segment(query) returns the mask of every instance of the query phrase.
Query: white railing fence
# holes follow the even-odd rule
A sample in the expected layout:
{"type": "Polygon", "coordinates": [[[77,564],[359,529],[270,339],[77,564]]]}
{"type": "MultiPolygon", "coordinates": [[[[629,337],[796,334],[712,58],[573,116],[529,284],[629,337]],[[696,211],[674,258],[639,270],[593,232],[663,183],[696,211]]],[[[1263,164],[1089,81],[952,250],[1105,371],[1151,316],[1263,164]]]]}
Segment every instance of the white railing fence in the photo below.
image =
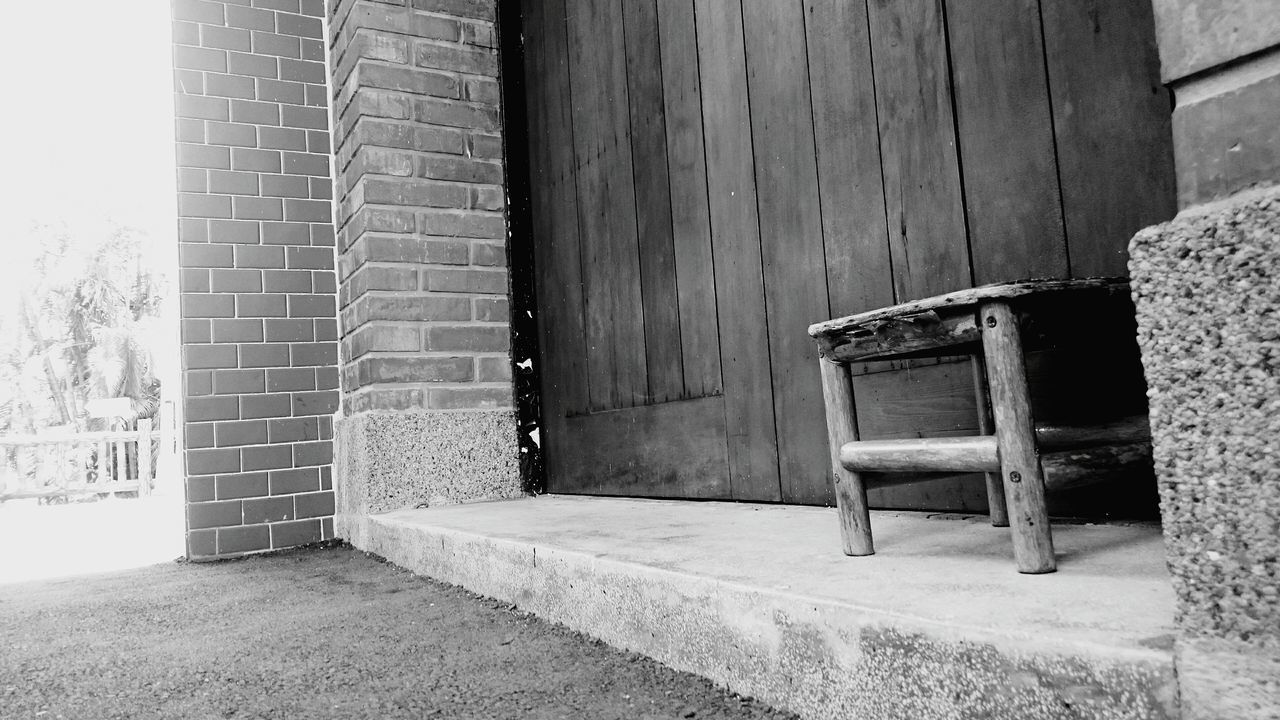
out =
{"type": "Polygon", "coordinates": [[[139,496],[149,495],[155,484],[155,453],[161,432],[153,430],[151,419],[138,420],[137,430],[0,436],[0,502],[11,499],[71,497],[102,493],[137,492],[139,496]]]}

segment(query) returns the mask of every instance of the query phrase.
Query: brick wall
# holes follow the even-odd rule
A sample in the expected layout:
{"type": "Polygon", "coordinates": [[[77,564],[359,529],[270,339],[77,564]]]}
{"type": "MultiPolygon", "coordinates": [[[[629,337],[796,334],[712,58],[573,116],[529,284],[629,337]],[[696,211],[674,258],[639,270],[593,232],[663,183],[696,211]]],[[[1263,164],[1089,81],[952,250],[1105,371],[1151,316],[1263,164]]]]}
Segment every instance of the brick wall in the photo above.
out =
{"type": "Polygon", "coordinates": [[[510,344],[504,177],[494,0],[340,0],[332,6],[330,23],[335,144],[344,420],[338,435],[340,521],[344,504],[353,515],[370,509],[518,494],[519,490],[510,344]]]}
{"type": "Polygon", "coordinates": [[[333,537],[332,416],[339,404],[337,355],[336,289],[323,0],[172,0],[177,138],[178,196],[189,556],[195,558],[232,555],[296,545],[333,537]]]}
{"type": "Polygon", "coordinates": [[[492,2],[417,2],[410,6],[368,2],[346,2],[334,27],[335,130],[338,150],[339,235],[345,411],[511,407],[503,174],[492,2]],[[435,5],[448,12],[428,13],[417,10],[435,5]]]}

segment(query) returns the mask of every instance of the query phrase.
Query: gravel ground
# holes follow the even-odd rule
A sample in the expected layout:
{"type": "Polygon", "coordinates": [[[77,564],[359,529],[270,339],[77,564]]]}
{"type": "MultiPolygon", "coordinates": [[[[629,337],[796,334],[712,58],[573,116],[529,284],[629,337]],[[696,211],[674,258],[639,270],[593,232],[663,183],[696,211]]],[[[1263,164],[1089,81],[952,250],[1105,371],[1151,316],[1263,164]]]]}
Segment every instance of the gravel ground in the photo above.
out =
{"type": "Polygon", "coordinates": [[[0,585],[0,718],[307,718],[794,718],[732,694],[696,676],[679,673],[646,658],[618,650],[524,614],[507,605],[426,580],[349,548],[318,548],[212,564],[174,563],[98,576],[0,585]]]}

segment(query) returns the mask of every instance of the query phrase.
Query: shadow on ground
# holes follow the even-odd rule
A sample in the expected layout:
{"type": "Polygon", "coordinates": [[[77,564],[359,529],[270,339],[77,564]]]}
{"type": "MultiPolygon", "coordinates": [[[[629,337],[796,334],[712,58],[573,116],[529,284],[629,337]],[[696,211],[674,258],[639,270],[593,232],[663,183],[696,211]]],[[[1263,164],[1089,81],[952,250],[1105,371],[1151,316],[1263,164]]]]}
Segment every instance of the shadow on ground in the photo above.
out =
{"type": "Polygon", "coordinates": [[[213,564],[173,563],[89,578],[72,578],[0,586],[0,716],[16,718],[442,718],[793,718],[640,656],[623,652],[524,614],[507,605],[427,580],[346,547],[312,549],[213,564]]]}

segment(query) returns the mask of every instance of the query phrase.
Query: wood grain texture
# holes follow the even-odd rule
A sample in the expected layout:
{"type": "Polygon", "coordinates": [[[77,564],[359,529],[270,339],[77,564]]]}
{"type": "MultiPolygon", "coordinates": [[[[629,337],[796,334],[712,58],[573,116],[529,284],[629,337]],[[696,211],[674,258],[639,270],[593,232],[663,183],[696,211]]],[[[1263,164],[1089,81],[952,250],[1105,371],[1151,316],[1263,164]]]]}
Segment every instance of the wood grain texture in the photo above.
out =
{"type": "Polygon", "coordinates": [[[858,439],[854,399],[847,366],[824,359],[818,359],[823,391],[828,443],[828,454],[833,482],[843,552],[847,555],[857,556],[874,554],[874,549],[866,491],[859,474],[848,469],[841,461],[841,447],[858,439]]]}
{"type": "Polygon", "coordinates": [[[972,313],[965,313],[941,317],[933,313],[926,313],[909,318],[884,320],[877,324],[871,332],[839,336],[840,340],[832,350],[832,356],[843,362],[857,362],[873,358],[892,357],[924,352],[936,354],[939,350],[965,344],[976,343],[981,337],[972,313]]]}
{"type": "Polygon", "coordinates": [[[1170,97],[1160,81],[1151,4],[1148,0],[1042,0],[1041,7],[1061,177],[1065,224],[1073,277],[1127,274],[1127,242],[1138,229],[1169,219],[1177,212],[1170,121],[1170,97]]]}
{"type": "Polygon", "coordinates": [[[568,419],[567,428],[578,447],[562,471],[571,493],[652,497],[729,499],[730,490],[727,466],[724,398],[711,397],[602,412],[568,419]]]}
{"type": "Polygon", "coordinates": [[[535,288],[539,308],[541,400],[543,426],[542,438],[550,490],[557,489],[558,468],[564,455],[573,451],[572,439],[566,436],[565,416],[585,412],[588,407],[587,367],[578,232],[578,218],[569,91],[564,0],[542,2],[527,2],[524,7],[526,27],[526,78],[530,159],[531,227],[535,267],[535,288]]]}
{"type": "MultiPolygon", "coordinates": [[[[1149,120],[1164,91],[1145,82],[1149,10],[1127,0],[1113,4],[1046,0],[1038,16],[1032,0],[984,3],[973,0],[634,0],[525,2],[535,248],[549,471],[554,478],[559,448],[576,453],[581,439],[567,434],[613,409],[721,394],[727,450],[707,446],[727,463],[732,498],[831,503],[814,346],[800,334],[809,323],[815,336],[898,352],[890,363],[853,363],[859,430],[865,439],[978,433],[970,366],[950,359],[914,359],[911,348],[947,328],[959,354],[971,352],[974,327],[959,320],[957,306],[1010,296],[1020,311],[1052,309],[1024,296],[1073,288],[1033,283],[933,297],[981,280],[1064,273],[1063,225],[1074,276],[1125,272],[1114,256],[1150,208],[1172,207],[1171,168],[1164,197],[1157,167],[1167,144],[1167,106],[1149,120]],[[1063,209],[1055,204],[1054,144],[1061,160],[1063,209]],[[918,318],[885,323],[893,315],[937,312],[938,328],[918,318]]],[[[1031,389],[1056,422],[1089,421],[1080,406],[1103,418],[1141,411],[1109,386],[1119,374],[1102,369],[1087,400],[1083,380],[1053,381],[1031,389]]],[[[887,506],[978,511],[987,506],[980,475],[955,475],[928,483],[870,490],[872,499],[887,506]]],[[[1122,282],[1099,281],[1063,295],[1086,317],[1111,310],[1092,296],[1128,293],[1122,282]]],[[[1076,323],[1054,336],[1028,336],[1028,349],[1101,332],[1093,322],[1076,323]]],[[[1092,356],[1082,353],[1054,363],[1074,365],[1092,356]]]]}
{"type": "Polygon", "coordinates": [[[628,0],[622,3],[627,74],[626,83],[629,106],[643,308],[646,364],[648,381],[648,402],[660,402],[680,398],[684,393],[681,329],[677,288],[676,258],[672,234],[671,191],[668,175],[666,129],[657,15],[655,0],[628,0]]]}
{"type": "MultiPolygon", "coordinates": [[[[989,388],[986,376],[985,363],[980,353],[976,353],[971,357],[970,364],[973,381],[976,411],[979,433],[983,435],[992,435],[994,431],[994,422],[992,417],[989,396],[989,388]]],[[[988,505],[988,511],[992,525],[996,527],[1008,527],[1008,513],[1002,480],[997,467],[996,472],[985,472],[984,476],[988,505]]]]}
{"type": "Polygon", "coordinates": [[[569,47],[573,131],[585,305],[590,409],[605,410],[644,404],[648,394],[641,282],[626,75],[622,14],[619,0],[577,0],[566,4],[569,47]]]}
{"type": "Polygon", "coordinates": [[[812,107],[827,274],[828,300],[832,316],[846,315],[893,304],[893,287],[885,212],[874,81],[865,2],[841,0],[805,0],[804,7],[812,107]]]}
{"type": "Polygon", "coordinates": [[[777,444],[769,362],[769,341],[765,328],[764,287],[756,197],[741,10],[737,0],[696,0],[696,20],[706,146],[707,177],[719,315],[722,372],[724,381],[726,424],[729,436],[729,463],[735,499],[768,501],[780,499],[777,444]]]}
{"type": "Polygon", "coordinates": [[[846,443],[840,448],[839,459],[844,467],[855,472],[875,471],[880,472],[987,472],[1000,470],[996,438],[989,436],[966,436],[947,438],[920,438],[897,440],[866,440],[846,443]]]}
{"type": "Polygon", "coordinates": [[[971,281],[942,12],[938,0],[868,0],[887,219],[896,299],[900,303],[968,287],[971,281]]]}
{"type": "Polygon", "coordinates": [[[661,74],[666,127],[668,172],[671,191],[670,205],[675,260],[684,384],[686,397],[701,397],[719,394],[722,388],[715,277],[712,250],[710,213],[708,204],[701,89],[694,11],[692,2],[658,2],[658,24],[661,52],[661,74]]]}
{"type": "Polygon", "coordinates": [[[983,346],[1002,475],[1004,483],[1015,557],[1019,572],[1031,574],[1053,572],[1056,568],[1051,530],[1046,507],[1044,478],[1037,451],[1027,377],[1016,316],[1005,302],[993,302],[980,306],[979,317],[984,335],[983,346]]]}
{"type": "Polygon", "coordinates": [[[1069,270],[1059,191],[1053,131],[1040,27],[1039,0],[947,0],[946,11],[970,248],[975,283],[989,283],[1033,277],[1068,277],[1069,270]]]}
{"type": "MultiPolygon", "coordinates": [[[[1084,293],[1101,297],[1123,297],[1129,294],[1128,280],[1122,277],[1097,277],[1071,280],[1035,280],[985,285],[912,301],[863,313],[813,324],[808,331],[813,338],[834,336],[894,317],[906,317],[928,312],[966,312],[983,301],[999,299],[1019,299],[1039,295],[1061,296],[1071,293],[1084,293]]],[[[1076,302],[1076,298],[1058,297],[1058,303],[1076,302]]]]}
{"type": "Polygon", "coordinates": [[[799,2],[779,3],[772,0],[746,0],[743,4],[748,82],[767,315],[773,395],[778,434],[779,469],[784,502],[831,503],[834,499],[823,461],[821,396],[816,349],[803,330],[815,318],[830,317],[812,120],[803,10],[799,2]]]}
{"type": "MultiPolygon", "coordinates": [[[[864,440],[968,436],[978,434],[971,375],[967,362],[949,362],[944,364],[924,365],[908,369],[857,376],[853,378],[859,435],[864,440]]],[[[930,482],[908,487],[881,487],[868,483],[868,497],[873,507],[913,509],[932,509],[962,512],[986,512],[988,505],[982,474],[962,473],[942,477],[931,475],[930,482]]]]}

